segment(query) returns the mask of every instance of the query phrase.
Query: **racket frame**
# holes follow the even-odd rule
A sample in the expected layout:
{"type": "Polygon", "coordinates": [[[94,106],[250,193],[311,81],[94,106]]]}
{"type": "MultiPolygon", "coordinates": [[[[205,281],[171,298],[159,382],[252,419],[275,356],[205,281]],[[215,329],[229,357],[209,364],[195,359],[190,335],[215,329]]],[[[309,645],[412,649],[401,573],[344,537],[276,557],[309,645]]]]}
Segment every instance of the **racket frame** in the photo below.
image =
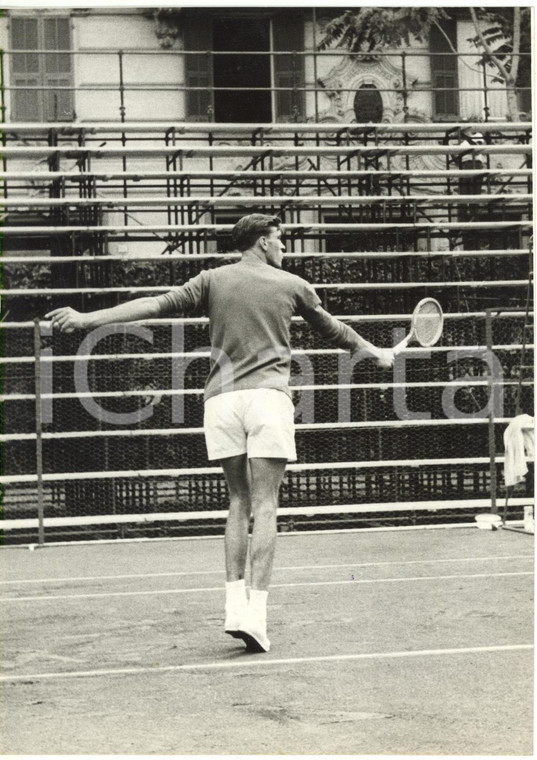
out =
{"type": "Polygon", "coordinates": [[[406,337],[393,348],[394,355],[398,354],[407,347],[410,341],[416,339],[416,330],[415,328],[417,316],[423,305],[428,302],[433,302],[438,308],[440,319],[439,325],[433,340],[426,343],[418,340],[419,344],[424,347],[434,345],[438,342],[443,330],[444,317],[442,307],[436,299],[429,297],[425,297],[417,303],[412,314],[411,321],[411,327],[409,332],[406,337]]]}

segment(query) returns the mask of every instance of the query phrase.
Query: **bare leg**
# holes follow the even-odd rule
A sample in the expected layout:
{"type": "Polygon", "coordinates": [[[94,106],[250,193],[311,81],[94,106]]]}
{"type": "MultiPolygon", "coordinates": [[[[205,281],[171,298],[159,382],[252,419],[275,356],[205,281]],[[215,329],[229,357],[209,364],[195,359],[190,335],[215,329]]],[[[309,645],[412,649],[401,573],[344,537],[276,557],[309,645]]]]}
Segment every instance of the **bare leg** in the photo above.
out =
{"type": "Polygon", "coordinates": [[[227,458],[221,461],[230,492],[230,506],[225,535],[226,567],[226,612],[225,629],[228,634],[243,639],[250,651],[267,652],[271,648],[266,633],[266,609],[268,589],[272,571],[277,533],[276,517],[279,490],[285,470],[287,459],[252,458],[248,462],[245,455],[227,458]],[[247,604],[243,580],[247,555],[249,519],[253,511],[254,521],[251,546],[251,585],[250,600],[247,604]]]}
{"type": "Polygon", "coordinates": [[[277,532],[276,515],[279,491],[287,463],[287,459],[253,458],[249,460],[251,480],[250,492],[254,522],[251,547],[251,561],[252,569],[251,588],[257,590],[267,591],[271,578],[275,549],[277,532]]]}
{"type": "Polygon", "coordinates": [[[244,579],[245,569],[247,555],[249,522],[251,510],[251,505],[247,458],[245,454],[224,459],[221,462],[230,494],[230,507],[226,524],[225,537],[226,578],[227,582],[244,579]]]}

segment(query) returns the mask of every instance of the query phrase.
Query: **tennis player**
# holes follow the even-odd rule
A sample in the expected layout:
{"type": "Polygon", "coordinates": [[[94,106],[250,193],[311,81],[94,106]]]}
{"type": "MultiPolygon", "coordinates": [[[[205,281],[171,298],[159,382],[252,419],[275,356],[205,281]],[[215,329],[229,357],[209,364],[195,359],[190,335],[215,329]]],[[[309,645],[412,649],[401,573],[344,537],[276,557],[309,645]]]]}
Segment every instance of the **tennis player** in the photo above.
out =
{"type": "Polygon", "coordinates": [[[232,230],[233,242],[243,256],[239,262],[203,271],[182,286],[156,297],[141,298],[110,308],[83,314],[67,306],[49,312],[53,327],[67,333],[77,329],[91,329],[105,324],[184,314],[200,306],[208,316],[212,349],[211,367],[205,389],[204,429],[209,460],[220,460],[230,493],[230,505],[225,532],[226,587],[225,633],[244,640],[249,650],[266,653],[270,647],[267,631],[267,598],[273,563],[277,530],[276,517],[279,491],[287,462],[296,460],[294,433],[294,409],[289,388],[291,358],[290,329],[292,315],[300,315],[323,337],[337,346],[374,359],[379,367],[388,368],[394,363],[391,349],[379,349],[324,310],[314,289],[306,280],[281,270],[284,248],[280,218],[251,213],[241,218],[232,230]],[[253,515],[253,527],[250,551],[251,587],[248,597],[245,585],[249,524],[253,515]]]}

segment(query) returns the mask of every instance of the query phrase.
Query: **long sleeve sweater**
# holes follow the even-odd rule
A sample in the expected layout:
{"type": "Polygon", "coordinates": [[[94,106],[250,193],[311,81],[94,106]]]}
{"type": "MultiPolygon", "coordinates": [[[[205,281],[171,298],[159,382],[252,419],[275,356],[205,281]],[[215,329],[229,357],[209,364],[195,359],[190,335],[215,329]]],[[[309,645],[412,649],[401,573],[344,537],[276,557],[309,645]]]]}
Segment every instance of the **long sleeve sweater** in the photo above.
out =
{"type": "Polygon", "coordinates": [[[205,390],[205,399],[228,391],[257,388],[276,388],[288,393],[291,362],[290,330],[291,318],[299,314],[320,334],[338,347],[352,351],[363,350],[367,352],[374,347],[353,330],[322,308],[320,300],[312,286],[301,278],[271,266],[253,256],[245,256],[240,262],[211,270],[205,270],[181,286],[155,298],[162,316],[187,313],[200,308],[209,318],[211,346],[211,367],[205,390]]]}

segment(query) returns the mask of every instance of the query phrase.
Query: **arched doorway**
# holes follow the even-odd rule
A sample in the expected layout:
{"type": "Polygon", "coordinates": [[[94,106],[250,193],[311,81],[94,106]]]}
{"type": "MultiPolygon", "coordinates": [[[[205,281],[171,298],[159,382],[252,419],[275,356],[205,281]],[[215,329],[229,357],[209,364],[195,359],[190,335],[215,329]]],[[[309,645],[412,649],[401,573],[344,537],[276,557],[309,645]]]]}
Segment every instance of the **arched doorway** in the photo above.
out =
{"type": "Polygon", "coordinates": [[[374,84],[362,84],[355,94],[354,103],[354,111],[357,123],[381,123],[383,114],[383,102],[380,92],[374,84]]]}

